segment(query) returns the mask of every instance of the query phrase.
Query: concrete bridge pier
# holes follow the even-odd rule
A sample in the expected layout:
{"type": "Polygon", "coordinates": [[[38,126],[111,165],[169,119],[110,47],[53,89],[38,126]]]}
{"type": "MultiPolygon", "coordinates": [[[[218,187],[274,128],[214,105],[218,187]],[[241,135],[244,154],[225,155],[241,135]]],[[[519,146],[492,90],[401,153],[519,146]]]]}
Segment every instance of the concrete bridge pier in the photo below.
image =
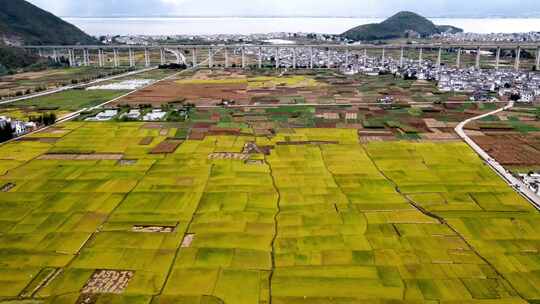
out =
{"type": "Polygon", "coordinates": [[[476,70],[480,70],[481,68],[481,48],[479,47],[477,47],[476,53],[476,57],[475,66],[476,70]]]}
{"type": "Polygon", "coordinates": [[[192,63],[193,67],[197,66],[197,50],[198,49],[194,48],[192,50],[192,63]]]}
{"type": "Polygon", "coordinates": [[[243,69],[247,68],[246,67],[246,63],[245,48],[246,47],[242,46],[241,51],[241,64],[243,69]]]}
{"type": "Polygon", "coordinates": [[[279,69],[280,65],[280,50],[279,48],[275,48],[275,68],[278,69],[279,69]]]}
{"type": "Polygon", "coordinates": [[[535,69],[536,71],[540,71],[540,47],[537,47],[536,51],[535,62],[535,69]]]}
{"type": "Polygon", "coordinates": [[[314,56],[313,47],[310,47],[309,52],[310,60],[310,64],[309,62],[310,69],[313,69],[314,67],[314,56]]]}
{"type": "Polygon", "coordinates": [[[495,69],[499,69],[500,65],[500,61],[501,49],[502,48],[498,47],[496,52],[495,69]]]}
{"type": "Polygon", "coordinates": [[[55,63],[58,63],[59,62],[58,53],[57,49],[55,49],[57,48],[53,49],[53,59],[55,63]]]}
{"type": "Polygon", "coordinates": [[[87,49],[83,49],[82,51],[83,55],[83,64],[86,68],[89,64],[89,60],[87,59],[89,59],[87,55],[88,50],[87,49]]]}
{"type": "Polygon", "coordinates": [[[88,65],[91,65],[90,52],[89,48],[88,50],[87,48],[86,53],[88,65]]]}
{"type": "Polygon", "coordinates": [[[166,64],[165,52],[164,48],[160,48],[160,64],[162,65],[166,64]]]}
{"type": "Polygon", "coordinates": [[[99,67],[103,67],[104,62],[103,61],[103,52],[102,54],[103,50],[102,49],[98,49],[98,65],[99,67]]]}
{"type": "Polygon", "coordinates": [[[364,49],[363,52],[363,60],[362,58],[363,65],[366,65],[367,63],[367,58],[368,60],[367,53],[367,49],[364,49]]]}
{"type": "Polygon", "coordinates": [[[420,66],[422,64],[423,60],[423,48],[420,48],[419,51],[419,59],[418,61],[420,66]]]}
{"type": "Polygon", "coordinates": [[[69,66],[72,67],[74,66],[75,62],[74,54],[73,49],[68,49],[68,56],[69,66]]]}
{"type": "Polygon", "coordinates": [[[462,49],[460,48],[458,48],[457,53],[456,66],[459,70],[461,67],[461,57],[462,49]]]}
{"type": "Polygon", "coordinates": [[[213,68],[214,64],[213,59],[214,59],[213,55],[214,56],[213,50],[214,49],[210,48],[208,50],[208,66],[209,68],[213,68]]]}
{"type": "Polygon", "coordinates": [[[43,54],[42,49],[38,49],[38,55],[39,57],[43,57],[43,54]]]}
{"type": "Polygon", "coordinates": [[[145,67],[150,67],[150,61],[149,52],[147,48],[144,49],[145,63],[145,67]]]}
{"type": "Polygon", "coordinates": [[[520,67],[521,48],[519,45],[516,50],[516,55],[514,69],[517,71],[519,71],[520,67]]]}
{"type": "Polygon", "coordinates": [[[129,63],[130,67],[134,67],[135,66],[135,62],[133,54],[133,51],[130,47],[128,51],[129,53],[129,63]]]}
{"type": "Polygon", "coordinates": [[[293,69],[296,69],[297,67],[297,50],[294,46],[292,49],[292,61],[293,69]]]}
{"type": "Polygon", "coordinates": [[[438,53],[437,61],[436,65],[438,69],[440,69],[442,64],[442,48],[439,48],[438,53]]]}
{"type": "Polygon", "coordinates": [[[350,63],[350,52],[349,48],[346,48],[345,53],[345,65],[348,67],[350,63]]]}
{"type": "Polygon", "coordinates": [[[258,50],[258,68],[261,69],[262,67],[263,60],[262,55],[262,47],[259,47],[258,50]]]}
{"type": "Polygon", "coordinates": [[[331,50],[332,49],[328,48],[327,53],[327,68],[331,68],[332,64],[331,55],[331,50]]]}
{"type": "Polygon", "coordinates": [[[399,60],[400,64],[399,62],[400,67],[403,67],[404,63],[404,49],[405,48],[401,47],[400,54],[400,62],[399,60]]]}
{"type": "Polygon", "coordinates": [[[382,51],[382,53],[381,60],[384,65],[385,57],[385,49],[383,46],[382,51]]]}
{"type": "Polygon", "coordinates": [[[119,67],[119,60],[118,55],[118,51],[115,47],[115,49],[113,49],[113,59],[114,67],[117,68],[119,67]]]}
{"type": "Polygon", "coordinates": [[[229,50],[226,46],[224,49],[224,56],[225,64],[224,62],[225,68],[229,68],[229,50]]]}

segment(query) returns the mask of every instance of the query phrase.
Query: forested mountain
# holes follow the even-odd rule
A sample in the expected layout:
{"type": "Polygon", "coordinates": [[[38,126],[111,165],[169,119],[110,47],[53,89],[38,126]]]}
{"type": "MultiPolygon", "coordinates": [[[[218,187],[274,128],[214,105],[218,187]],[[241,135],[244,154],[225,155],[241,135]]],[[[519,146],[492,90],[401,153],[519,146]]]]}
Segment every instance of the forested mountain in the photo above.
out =
{"type": "Polygon", "coordinates": [[[426,18],[411,12],[400,12],[384,21],[376,24],[368,24],[356,27],[342,34],[345,37],[351,40],[358,41],[367,41],[392,39],[410,36],[417,36],[426,37],[435,34],[445,32],[461,32],[464,30],[450,26],[438,26],[426,18]]]}

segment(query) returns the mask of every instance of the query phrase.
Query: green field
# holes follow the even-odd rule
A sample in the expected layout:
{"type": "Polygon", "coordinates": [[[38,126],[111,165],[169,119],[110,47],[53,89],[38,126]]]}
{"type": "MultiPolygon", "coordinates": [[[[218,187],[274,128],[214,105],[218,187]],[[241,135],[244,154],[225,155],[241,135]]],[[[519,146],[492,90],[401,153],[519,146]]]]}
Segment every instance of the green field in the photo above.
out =
{"type": "Polygon", "coordinates": [[[39,89],[43,90],[57,88],[63,86],[70,85],[74,82],[81,83],[121,73],[129,72],[128,68],[121,69],[88,67],[75,67],[73,68],[67,68],[49,69],[33,72],[20,73],[12,75],[0,77],[0,98],[5,97],[15,97],[37,92],[39,89]]]}
{"type": "Polygon", "coordinates": [[[173,153],[161,154],[150,153],[158,144],[175,135],[182,126],[167,124],[70,122],[32,136],[38,141],[18,141],[0,147],[0,186],[11,183],[14,187],[0,194],[0,303],[77,303],[83,288],[95,270],[133,271],[133,276],[122,293],[96,294],[93,303],[273,304],[432,303],[538,303],[540,299],[540,233],[535,229],[540,221],[538,212],[507,186],[464,143],[382,142],[360,145],[355,129],[290,129],[273,137],[233,136],[208,136],[203,140],[185,140],[173,153]],[[210,153],[240,153],[247,142],[273,146],[270,155],[251,154],[252,162],[229,159],[209,159],[210,153]],[[174,227],[174,231],[165,233],[135,232],[134,226],[174,227]],[[54,159],[59,154],[90,154],[94,159],[54,159]],[[195,236],[191,244],[182,246],[186,234],[195,236]],[[131,162],[104,159],[113,154],[131,162]],[[327,144],[307,144],[308,141],[339,142],[327,144]],[[140,144],[147,137],[153,138],[150,144],[140,144]]]}
{"type": "Polygon", "coordinates": [[[86,108],[93,107],[128,93],[128,91],[114,90],[69,90],[49,95],[11,103],[0,107],[0,114],[17,119],[27,121],[30,116],[37,116],[43,113],[55,112],[58,118],[64,115],[73,112],[86,108]]]}

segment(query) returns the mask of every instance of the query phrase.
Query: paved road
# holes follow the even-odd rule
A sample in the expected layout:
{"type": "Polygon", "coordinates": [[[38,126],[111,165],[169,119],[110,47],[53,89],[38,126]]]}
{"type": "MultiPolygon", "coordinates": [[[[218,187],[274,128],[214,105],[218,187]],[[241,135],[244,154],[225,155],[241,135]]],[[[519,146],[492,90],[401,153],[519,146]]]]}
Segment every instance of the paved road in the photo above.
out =
{"type": "Polygon", "coordinates": [[[464,127],[469,123],[500,112],[508,110],[514,106],[514,102],[512,100],[507,106],[485,114],[468,119],[462,122],[456,127],[455,131],[481,158],[485,160],[490,167],[498,174],[507,181],[507,183],[523,196],[536,208],[540,211],[540,197],[531,190],[520,180],[515,177],[487,153],[468,136],[464,130],[464,127]]]}
{"type": "Polygon", "coordinates": [[[121,74],[106,78],[99,79],[89,82],[81,84],[64,86],[59,88],[50,90],[21,97],[7,100],[0,102],[0,105],[7,104],[19,101],[31,99],[33,98],[45,96],[64,91],[82,87],[112,80],[124,77],[126,77],[138,74],[156,69],[158,67],[152,67],[150,68],[142,69],[121,74]]]}

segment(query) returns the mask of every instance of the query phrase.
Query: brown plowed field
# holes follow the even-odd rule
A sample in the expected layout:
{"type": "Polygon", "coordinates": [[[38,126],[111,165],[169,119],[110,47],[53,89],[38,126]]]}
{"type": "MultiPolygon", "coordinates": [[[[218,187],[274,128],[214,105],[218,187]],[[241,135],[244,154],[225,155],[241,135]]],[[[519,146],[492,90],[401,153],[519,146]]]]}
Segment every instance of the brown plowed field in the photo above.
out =
{"type": "Polygon", "coordinates": [[[158,83],[146,89],[141,90],[124,98],[114,103],[117,105],[127,104],[134,105],[149,104],[156,106],[182,100],[200,105],[215,105],[221,103],[222,100],[234,100],[238,103],[248,103],[249,99],[246,90],[248,85],[242,84],[180,84],[172,80],[158,83]]]}
{"type": "Polygon", "coordinates": [[[476,136],[471,138],[478,144],[491,156],[496,160],[503,165],[523,166],[536,165],[540,165],[540,151],[534,148],[531,144],[529,139],[519,135],[499,135],[495,136],[476,136]]]}
{"type": "Polygon", "coordinates": [[[162,142],[152,149],[150,153],[153,154],[162,154],[173,153],[183,141],[181,140],[177,140],[169,139],[162,142]]]}

